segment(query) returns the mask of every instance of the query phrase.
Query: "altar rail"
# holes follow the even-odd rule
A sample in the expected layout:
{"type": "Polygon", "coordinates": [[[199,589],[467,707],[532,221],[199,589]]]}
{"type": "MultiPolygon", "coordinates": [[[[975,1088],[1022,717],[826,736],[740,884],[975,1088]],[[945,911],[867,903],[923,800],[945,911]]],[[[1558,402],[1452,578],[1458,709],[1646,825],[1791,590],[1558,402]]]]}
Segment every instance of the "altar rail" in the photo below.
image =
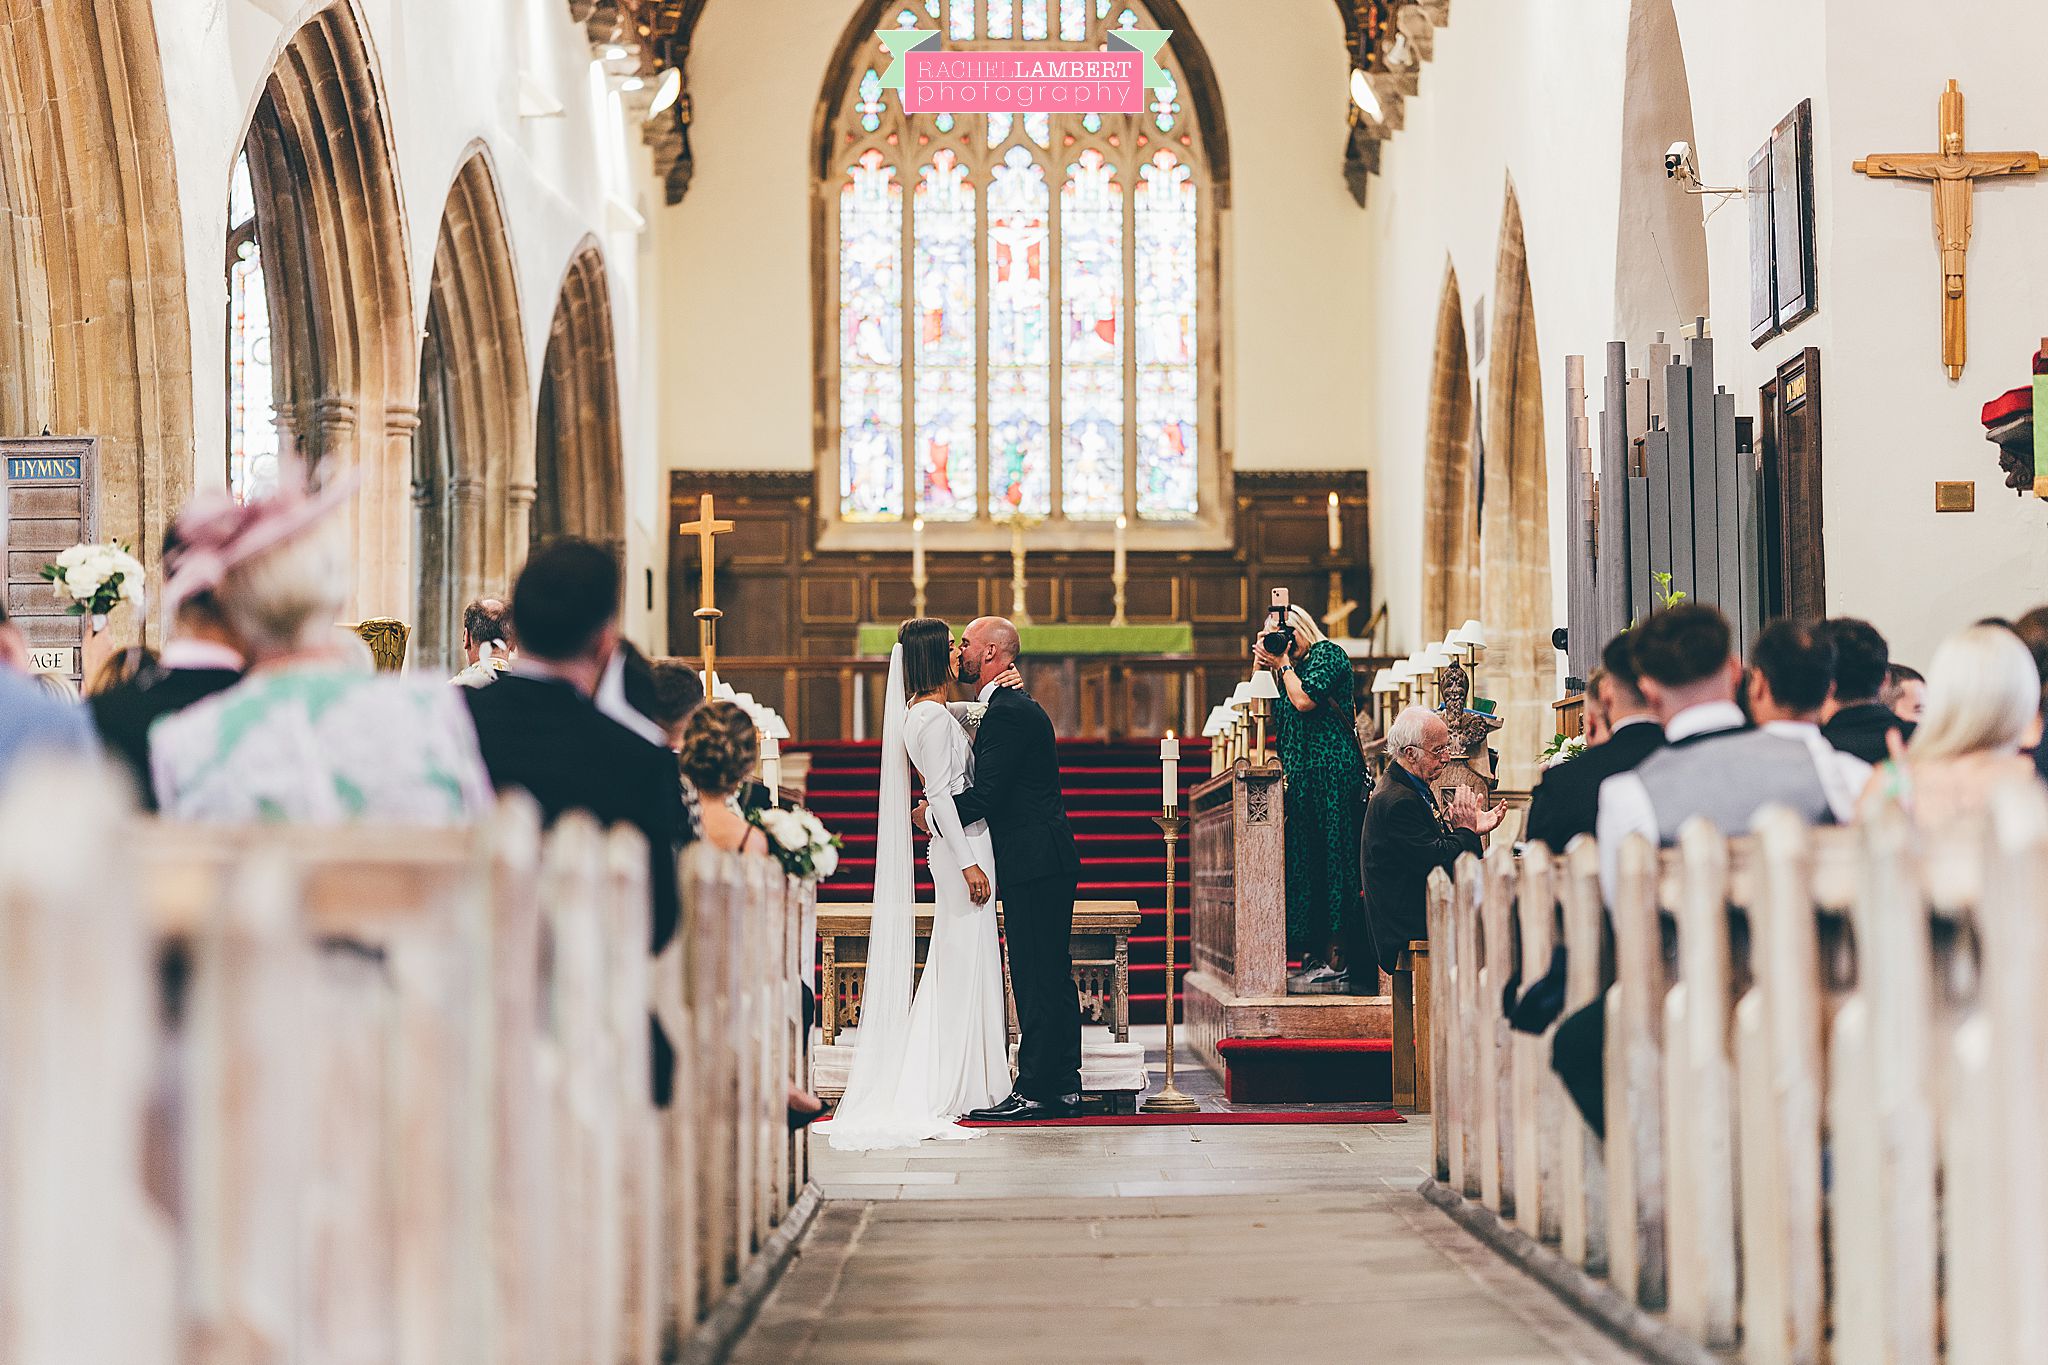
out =
{"type": "MultiPolygon", "coordinates": [[[[1226,699],[1250,670],[1248,623],[1246,654],[1116,659],[1025,659],[1023,667],[1034,696],[1046,707],[1062,737],[1105,740],[1157,736],[1169,729],[1184,735],[1199,734],[1212,707],[1226,699]]],[[[798,741],[874,739],[881,735],[881,692],[889,671],[887,658],[720,656],[719,678],[775,708],[788,722],[798,741]]],[[[1361,695],[1377,668],[1393,659],[1356,659],[1353,664],[1361,695]]]]}
{"type": "Polygon", "coordinates": [[[95,772],[45,770],[0,802],[0,1360],[141,1365],[372,1361],[419,1365],[654,1365],[667,1351],[702,1360],[739,1329],[742,1275],[759,1282],[817,1203],[785,1119],[786,1087],[800,1072],[799,982],[808,894],[767,861],[692,850],[683,867],[684,917],[676,948],[649,959],[646,848],[636,833],[569,817],[544,837],[530,803],[510,801],[477,831],[216,829],[141,823],[95,772]],[[650,1103],[650,1009],[677,1045],[677,1104],[660,1112],[650,1103]]]}
{"type": "Polygon", "coordinates": [[[1580,838],[1558,859],[1538,846],[1518,862],[1502,848],[1431,879],[1435,1173],[1424,1192],[1591,1313],[1661,1359],[1697,1359],[1732,1349],[1751,1362],[1929,1360],[2000,1362],[2048,1359],[2048,1219],[2048,1074],[2048,794],[2029,783],[1996,796],[1996,820],[1924,838],[1892,810],[1855,829],[1811,831],[1783,811],[1767,814],[1754,836],[1730,842],[1697,823],[1661,858],[1639,839],[1622,849],[1616,901],[1604,916],[1593,841],[1580,838]],[[1560,932],[1568,955],[1566,1018],[1605,992],[1605,1146],[1582,1121],[1550,1066],[1552,1037],[1511,1032],[1502,1011],[1505,983],[1543,975],[1560,932]]]}

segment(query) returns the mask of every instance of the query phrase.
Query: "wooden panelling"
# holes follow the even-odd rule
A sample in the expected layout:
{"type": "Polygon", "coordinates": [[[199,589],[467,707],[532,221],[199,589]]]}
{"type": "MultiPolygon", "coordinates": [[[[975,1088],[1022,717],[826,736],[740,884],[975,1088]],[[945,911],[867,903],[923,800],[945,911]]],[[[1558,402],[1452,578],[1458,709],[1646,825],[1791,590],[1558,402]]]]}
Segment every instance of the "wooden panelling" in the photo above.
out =
{"type": "Polygon", "coordinates": [[[76,519],[82,515],[83,501],[83,490],[79,488],[43,488],[32,486],[17,486],[10,489],[9,511],[11,516],[24,518],[57,517],[76,519]]]}
{"type": "MultiPolygon", "coordinates": [[[[894,622],[912,614],[913,602],[908,541],[901,551],[818,552],[812,474],[676,471],[671,475],[670,648],[687,655],[696,649],[697,546],[674,528],[695,516],[699,494],[715,494],[718,514],[737,525],[718,545],[717,592],[726,617],[720,633],[720,653],[730,657],[843,657],[851,654],[860,622],[894,622]]],[[[1345,595],[1364,605],[1353,621],[1364,621],[1374,601],[1367,536],[1369,506],[1364,473],[1239,473],[1235,550],[1130,552],[1125,615],[1133,623],[1189,621],[1195,628],[1197,654],[1239,650],[1264,612],[1270,588],[1283,587],[1318,616],[1326,607],[1330,569],[1341,570],[1345,595]],[[1345,550],[1334,558],[1327,550],[1327,497],[1334,488],[1340,494],[1345,550]]],[[[1027,562],[1027,605],[1034,621],[1105,623],[1114,617],[1113,558],[1106,544],[1101,550],[1033,553],[1027,562]]],[[[931,551],[927,557],[926,612],[960,626],[981,615],[1011,612],[1011,564],[1006,553],[931,551]]],[[[800,711],[826,703],[816,684],[806,681],[800,711]]]]}

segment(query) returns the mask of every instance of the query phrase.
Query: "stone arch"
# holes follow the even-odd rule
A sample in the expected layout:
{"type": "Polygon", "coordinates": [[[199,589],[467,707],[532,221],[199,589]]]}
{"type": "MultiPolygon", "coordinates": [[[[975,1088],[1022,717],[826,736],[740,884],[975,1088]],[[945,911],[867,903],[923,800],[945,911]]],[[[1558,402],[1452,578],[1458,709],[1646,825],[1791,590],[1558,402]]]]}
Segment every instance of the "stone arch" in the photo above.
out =
{"type": "MultiPolygon", "coordinates": [[[[191,343],[182,220],[157,38],[149,0],[0,0],[0,194],[9,229],[0,235],[0,433],[90,434],[101,437],[98,497],[101,534],[133,544],[155,574],[164,526],[191,490],[194,434],[191,343]]],[[[121,612],[114,627],[126,638],[160,639],[155,625],[121,612]]]]}
{"type": "Polygon", "coordinates": [[[1672,0],[1634,0],[1629,27],[1623,109],[1620,214],[1617,260],[1615,337],[1628,341],[1633,351],[1649,344],[1660,331],[1675,342],[1681,327],[1710,312],[1708,253],[1702,199],[1682,192],[1662,171],[1662,157],[1672,142],[1696,142],[1688,75],[1672,0]]]}
{"type": "Polygon", "coordinates": [[[1500,733],[1501,781],[1509,789],[1527,790],[1534,784],[1537,756],[1554,731],[1550,707],[1556,683],[1556,654],[1549,640],[1553,622],[1546,459],[1540,354],[1519,202],[1511,182],[1506,193],[1494,293],[1495,310],[1489,346],[1480,549],[1480,600],[1491,647],[1481,675],[1506,725],[1500,733]]]}
{"type": "Polygon", "coordinates": [[[459,611],[476,596],[508,594],[511,576],[525,556],[534,488],[534,423],[512,248],[489,152],[479,141],[467,149],[447,198],[438,233],[419,374],[420,426],[413,457],[415,604],[414,658],[452,664],[459,641],[459,611]]]}
{"type": "Polygon", "coordinates": [[[620,418],[609,288],[601,249],[595,238],[586,238],[575,251],[560,288],[540,380],[536,422],[535,489],[530,526],[532,541],[571,534],[606,543],[623,556],[625,519],[620,418]]]}
{"type": "Polygon", "coordinates": [[[1474,404],[1469,354],[1461,296],[1455,269],[1447,263],[1437,328],[1426,447],[1423,565],[1423,629],[1428,638],[1437,639],[1480,614],[1477,472],[1474,465],[1474,404]]]}
{"type": "Polygon", "coordinates": [[[360,615],[405,615],[412,600],[411,453],[417,417],[418,366],[405,217],[375,58],[353,0],[340,0],[310,17],[286,42],[256,103],[246,141],[273,327],[274,401],[280,426],[291,435],[317,479],[348,470],[360,480],[352,503],[357,579],[351,609],[360,615]]]}

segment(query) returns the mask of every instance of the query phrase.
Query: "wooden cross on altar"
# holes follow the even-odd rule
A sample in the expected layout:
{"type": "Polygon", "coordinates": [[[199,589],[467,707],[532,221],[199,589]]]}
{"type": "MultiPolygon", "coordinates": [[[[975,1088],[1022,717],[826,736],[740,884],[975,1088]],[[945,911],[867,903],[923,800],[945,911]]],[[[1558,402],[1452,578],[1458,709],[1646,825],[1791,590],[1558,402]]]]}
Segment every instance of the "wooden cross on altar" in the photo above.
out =
{"type": "Polygon", "coordinates": [[[712,493],[701,494],[698,520],[680,525],[680,534],[698,537],[701,568],[700,605],[693,614],[700,623],[700,638],[703,660],[703,683],[708,693],[715,680],[716,624],[723,614],[715,605],[715,537],[735,530],[735,522],[716,520],[712,493]]]}
{"type": "Polygon", "coordinates": [[[1854,163],[1853,170],[1873,177],[1926,180],[1932,183],[1935,230],[1941,253],[1943,280],[1943,360],[1951,379],[1960,379],[1966,360],[1966,261],[1972,227],[1974,181],[1979,178],[2037,174],[2041,168],[2040,154],[2032,152],[1964,152],[1964,101],[1957,82],[1951,79],[1940,99],[1940,149],[1933,153],[1873,155],[1854,163]]]}

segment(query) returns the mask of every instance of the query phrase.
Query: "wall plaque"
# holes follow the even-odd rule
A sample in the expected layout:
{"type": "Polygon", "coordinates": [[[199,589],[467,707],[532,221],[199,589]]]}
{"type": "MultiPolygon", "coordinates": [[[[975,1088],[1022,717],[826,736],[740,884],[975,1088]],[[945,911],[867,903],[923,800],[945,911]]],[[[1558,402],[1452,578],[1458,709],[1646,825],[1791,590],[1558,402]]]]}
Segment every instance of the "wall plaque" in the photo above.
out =
{"type": "Polygon", "coordinates": [[[39,667],[62,673],[78,683],[86,618],[67,615],[68,602],[40,576],[43,567],[72,545],[98,539],[97,469],[98,437],[23,437],[0,439],[0,557],[4,557],[4,588],[8,610],[22,631],[39,667]]]}

